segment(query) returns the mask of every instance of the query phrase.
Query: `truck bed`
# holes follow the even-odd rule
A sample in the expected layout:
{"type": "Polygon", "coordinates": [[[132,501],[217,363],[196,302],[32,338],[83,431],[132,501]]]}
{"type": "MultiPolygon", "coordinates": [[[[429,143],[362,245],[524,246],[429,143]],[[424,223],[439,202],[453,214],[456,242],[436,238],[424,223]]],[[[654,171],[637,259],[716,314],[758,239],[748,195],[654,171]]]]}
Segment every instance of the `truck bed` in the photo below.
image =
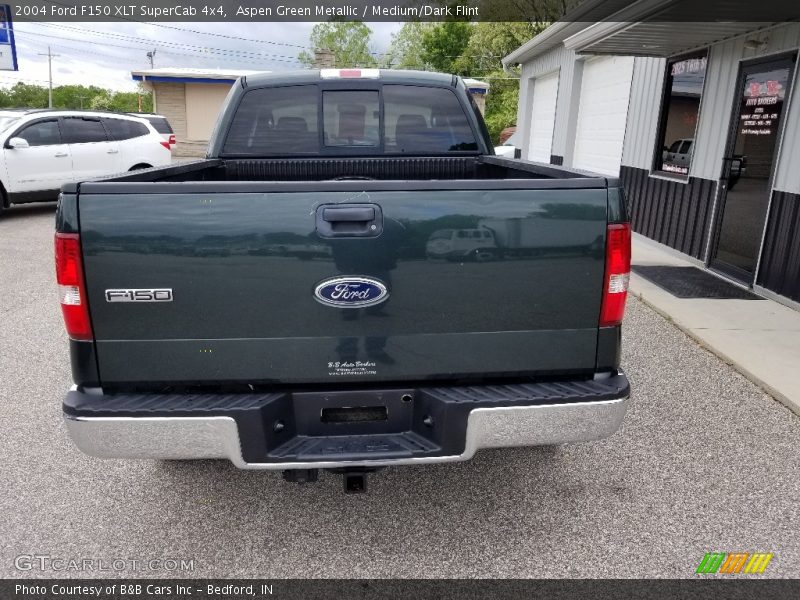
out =
{"type": "Polygon", "coordinates": [[[189,183],[194,182],[301,182],[335,180],[425,181],[469,181],[471,186],[475,181],[493,181],[536,180],[542,182],[558,180],[560,186],[587,187],[606,186],[606,178],[589,173],[533,162],[486,155],[487,156],[443,157],[298,158],[278,159],[207,159],[158,168],[144,170],[98,179],[97,182],[189,183]]]}

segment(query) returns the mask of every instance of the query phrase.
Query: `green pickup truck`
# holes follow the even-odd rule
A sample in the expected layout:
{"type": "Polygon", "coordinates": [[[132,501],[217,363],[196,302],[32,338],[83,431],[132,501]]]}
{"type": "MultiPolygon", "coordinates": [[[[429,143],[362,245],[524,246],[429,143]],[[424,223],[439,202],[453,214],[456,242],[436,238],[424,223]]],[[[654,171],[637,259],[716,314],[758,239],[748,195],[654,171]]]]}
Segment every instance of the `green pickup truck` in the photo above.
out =
{"type": "Polygon", "coordinates": [[[617,179],[520,160],[495,157],[481,116],[460,77],[423,72],[345,69],[246,76],[234,85],[224,105],[204,160],[64,186],[58,207],[55,252],[62,310],[69,338],[74,384],[62,404],[68,431],[80,450],[97,457],[175,459],[226,458],[240,468],[281,470],[290,481],[314,481],[320,468],[344,473],[347,491],[364,491],[367,472],[389,465],[417,465],[466,460],[481,448],[556,444],[603,438],[618,430],[628,405],[629,383],[620,369],[620,332],[630,267],[630,228],[622,189],[617,179]],[[430,247],[447,230],[459,255],[440,258],[430,247]]]}

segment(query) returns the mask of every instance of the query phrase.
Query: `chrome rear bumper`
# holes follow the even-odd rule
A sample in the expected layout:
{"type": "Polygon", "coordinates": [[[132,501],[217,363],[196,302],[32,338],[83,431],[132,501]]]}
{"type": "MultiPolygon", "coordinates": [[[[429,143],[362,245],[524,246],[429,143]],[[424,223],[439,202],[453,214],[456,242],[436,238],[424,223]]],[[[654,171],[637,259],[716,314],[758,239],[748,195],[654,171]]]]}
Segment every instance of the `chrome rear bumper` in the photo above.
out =
{"type": "Polygon", "coordinates": [[[626,393],[625,397],[608,400],[525,406],[477,408],[470,411],[466,426],[466,441],[463,452],[456,454],[377,459],[274,462],[247,462],[243,457],[239,428],[235,419],[227,416],[133,416],[78,416],[65,414],[65,422],[71,437],[80,450],[89,455],[105,458],[176,459],[228,459],[241,469],[268,469],[272,470],[352,467],[360,466],[369,467],[439,463],[469,460],[479,449],[520,446],[547,445],[595,440],[609,436],[619,429],[630,400],[626,393]]]}

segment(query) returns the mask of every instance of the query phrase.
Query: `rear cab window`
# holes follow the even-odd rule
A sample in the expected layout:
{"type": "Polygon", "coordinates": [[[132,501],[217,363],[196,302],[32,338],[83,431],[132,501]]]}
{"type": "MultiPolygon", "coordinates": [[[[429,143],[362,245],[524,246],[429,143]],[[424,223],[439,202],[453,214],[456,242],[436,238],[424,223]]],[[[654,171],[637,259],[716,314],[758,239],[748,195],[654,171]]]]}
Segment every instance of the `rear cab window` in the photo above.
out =
{"type": "Polygon", "coordinates": [[[479,146],[469,121],[454,91],[448,88],[393,84],[385,84],[374,89],[329,89],[307,84],[303,85],[254,89],[245,93],[235,113],[222,148],[222,156],[267,156],[296,155],[421,154],[478,153],[479,146]]]}

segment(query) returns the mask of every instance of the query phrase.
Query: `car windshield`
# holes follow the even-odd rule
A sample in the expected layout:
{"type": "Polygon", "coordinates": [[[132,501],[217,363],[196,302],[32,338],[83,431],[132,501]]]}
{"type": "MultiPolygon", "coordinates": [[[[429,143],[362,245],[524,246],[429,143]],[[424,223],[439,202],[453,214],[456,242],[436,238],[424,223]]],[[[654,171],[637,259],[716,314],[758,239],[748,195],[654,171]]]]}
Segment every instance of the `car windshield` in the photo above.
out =
{"type": "Polygon", "coordinates": [[[19,117],[13,116],[0,116],[0,132],[3,132],[13,124],[19,120],[19,117]]]}
{"type": "Polygon", "coordinates": [[[518,135],[516,132],[510,136],[503,144],[503,146],[517,146],[518,144],[518,135]]]}

